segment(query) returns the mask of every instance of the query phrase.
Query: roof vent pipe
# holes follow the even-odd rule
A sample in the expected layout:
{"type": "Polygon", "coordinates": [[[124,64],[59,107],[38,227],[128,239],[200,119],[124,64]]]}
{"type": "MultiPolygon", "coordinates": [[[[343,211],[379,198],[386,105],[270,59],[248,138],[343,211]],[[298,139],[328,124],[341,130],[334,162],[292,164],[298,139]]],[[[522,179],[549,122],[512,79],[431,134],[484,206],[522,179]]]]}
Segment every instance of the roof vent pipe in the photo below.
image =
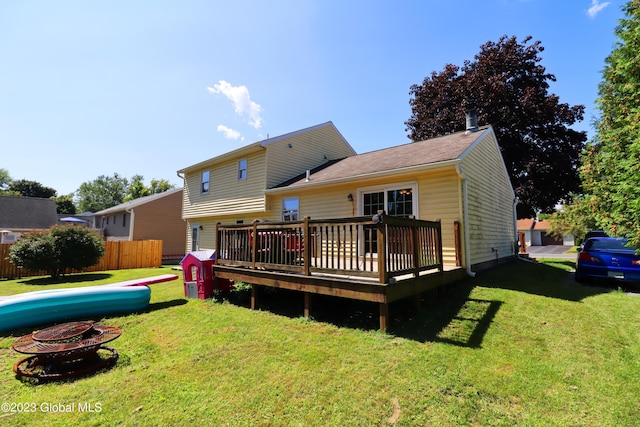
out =
{"type": "Polygon", "coordinates": [[[465,112],[466,118],[466,134],[471,134],[469,133],[475,132],[479,130],[478,125],[477,110],[474,108],[470,108],[465,112]]]}
{"type": "Polygon", "coordinates": [[[304,181],[309,182],[310,180],[310,171],[308,168],[306,171],[306,180],[304,181]]]}

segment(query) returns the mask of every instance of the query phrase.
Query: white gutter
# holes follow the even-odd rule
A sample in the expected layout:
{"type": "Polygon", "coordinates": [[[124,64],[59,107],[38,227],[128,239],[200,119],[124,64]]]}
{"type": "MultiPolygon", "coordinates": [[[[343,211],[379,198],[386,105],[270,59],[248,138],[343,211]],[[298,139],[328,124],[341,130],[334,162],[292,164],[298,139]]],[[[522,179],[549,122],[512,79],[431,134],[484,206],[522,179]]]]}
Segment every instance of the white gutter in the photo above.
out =
{"type": "Polygon", "coordinates": [[[463,226],[465,254],[465,265],[467,274],[471,277],[475,277],[476,273],[471,270],[471,258],[470,249],[469,232],[468,209],[468,195],[467,182],[466,178],[462,172],[459,164],[455,165],[455,169],[461,180],[462,184],[463,210],[463,226]]]}
{"type": "Polygon", "coordinates": [[[133,208],[127,208],[126,207],[125,212],[130,213],[130,217],[129,234],[129,241],[135,240],[133,239],[134,223],[134,212],[133,208]]]}

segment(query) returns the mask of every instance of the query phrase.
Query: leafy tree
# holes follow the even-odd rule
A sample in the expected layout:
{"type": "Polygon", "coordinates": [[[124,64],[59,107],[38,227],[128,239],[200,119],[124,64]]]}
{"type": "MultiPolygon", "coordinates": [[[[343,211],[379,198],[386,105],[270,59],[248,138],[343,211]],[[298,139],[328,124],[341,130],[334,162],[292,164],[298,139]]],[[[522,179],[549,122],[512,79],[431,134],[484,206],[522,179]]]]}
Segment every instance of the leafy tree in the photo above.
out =
{"type": "Polygon", "coordinates": [[[175,185],[174,185],[163,179],[158,180],[156,179],[152,179],[150,185],[149,189],[151,194],[158,194],[175,188],[175,185]]]}
{"type": "Polygon", "coordinates": [[[70,225],[64,226],[55,226],[46,232],[33,233],[22,237],[11,246],[9,254],[10,260],[15,264],[33,271],[47,271],[51,276],[56,278],[72,269],[79,270],[97,264],[104,253],[104,243],[95,232],[87,228],[70,225]]]}
{"type": "Polygon", "coordinates": [[[96,232],[88,228],[70,225],[52,227],[50,233],[54,240],[55,244],[59,273],[64,273],[70,269],[81,270],[87,267],[97,264],[104,253],[104,245],[103,241],[96,232]]]}
{"type": "Polygon", "coordinates": [[[7,191],[12,180],[7,169],[0,168],[0,194],[1,194],[5,191],[7,191]]]}
{"type": "Polygon", "coordinates": [[[39,182],[22,179],[20,180],[12,180],[9,185],[9,191],[17,192],[24,197],[30,197],[49,198],[57,196],[57,191],[52,188],[44,186],[39,182]]]}
{"type": "Polygon", "coordinates": [[[58,214],[76,214],[76,207],[73,201],[72,195],[63,195],[61,196],[54,197],[56,204],[56,209],[58,214]]]}
{"type": "Polygon", "coordinates": [[[76,193],[79,208],[81,212],[97,212],[117,205],[123,203],[128,185],[128,180],[116,173],[112,176],[101,175],[93,181],[82,183],[76,193]]]}
{"type": "Polygon", "coordinates": [[[134,175],[129,184],[127,188],[125,198],[124,196],[124,201],[128,201],[136,199],[142,197],[147,196],[151,194],[149,189],[145,186],[143,181],[144,177],[140,175],[134,175]]]}
{"type": "Polygon", "coordinates": [[[623,6],[624,18],[620,20],[615,32],[618,39],[611,54],[607,57],[599,90],[598,107],[601,115],[596,122],[596,135],[585,151],[581,173],[588,204],[597,218],[599,225],[614,235],[629,238],[634,247],[640,249],[640,105],[640,55],[640,0],[631,0],[623,6]]]}
{"type": "Polygon", "coordinates": [[[497,135],[502,154],[518,199],[518,217],[528,217],[537,212],[552,212],[558,202],[566,200],[570,194],[580,192],[580,183],[577,169],[586,138],[585,132],[577,132],[567,127],[583,119],[584,105],[571,106],[559,102],[558,96],[548,93],[549,82],[557,79],[540,64],[540,54],[544,49],[539,41],[529,43],[532,37],[526,37],[521,44],[513,37],[502,36],[497,42],[486,42],[472,61],[465,61],[462,68],[448,63],[441,72],[433,72],[419,85],[412,85],[410,90],[412,115],[405,123],[410,139],[417,141],[465,129],[465,109],[474,107],[478,114],[478,122],[492,125],[497,135]]]}
{"type": "Polygon", "coordinates": [[[141,197],[161,193],[174,188],[174,185],[165,180],[152,179],[149,187],[144,185],[144,177],[140,175],[134,175],[127,189],[127,193],[125,197],[125,201],[133,200],[141,197]]]}
{"type": "Polygon", "coordinates": [[[559,236],[563,235],[572,234],[577,241],[582,241],[588,231],[598,228],[596,218],[590,209],[584,197],[585,196],[574,196],[572,203],[563,205],[561,209],[555,212],[548,217],[550,227],[549,231],[551,235],[559,236]]]}

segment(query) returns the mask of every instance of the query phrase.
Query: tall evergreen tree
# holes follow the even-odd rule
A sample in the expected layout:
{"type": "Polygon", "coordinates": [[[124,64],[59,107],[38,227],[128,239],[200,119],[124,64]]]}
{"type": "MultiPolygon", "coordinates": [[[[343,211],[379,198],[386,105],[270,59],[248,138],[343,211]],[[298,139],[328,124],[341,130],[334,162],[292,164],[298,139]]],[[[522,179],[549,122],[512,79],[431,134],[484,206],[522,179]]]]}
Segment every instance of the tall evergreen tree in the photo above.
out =
{"type": "Polygon", "coordinates": [[[625,17],[620,20],[615,32],[618,39],[611,54],[607,57],[602,80],[599,86],[599,94],[598,105],[600,116],[596,123],[596,135],[585,151],[581,173],[588,204],[596,216],[600,225],[614,235],[628,237],[636,248],[640,248],[640,50],[640,0],[631,0],[622,7],[625,17]]]}

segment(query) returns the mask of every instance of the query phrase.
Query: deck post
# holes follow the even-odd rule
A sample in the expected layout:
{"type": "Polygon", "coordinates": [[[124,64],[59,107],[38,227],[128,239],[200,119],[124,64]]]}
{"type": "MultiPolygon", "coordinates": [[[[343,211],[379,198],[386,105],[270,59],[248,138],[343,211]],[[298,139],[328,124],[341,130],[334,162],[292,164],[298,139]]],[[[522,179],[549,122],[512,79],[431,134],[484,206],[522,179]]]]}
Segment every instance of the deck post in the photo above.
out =
{"type": "Polygon", "coordinates": [[[379,222],[377,224],[377,249],[378,265],[379,283],[388,283],[388,274],[386,266],[386,234],[387,229],[384,223],[384,212],[379,211],[376,216],[379,218],[379,222]]]}
{"type": "Polygon", "coordinates": [[[310,317],[311,304],[312,294],[308,292],[304,292],[304,315],[305,319],[310,317]]]}
{"type": "Polygon", "coordinates": [[[221,231],[219,231],[221,224],[220,222],[217,222],[215,226],[215,231],[216,241],[215,245],[216,257],[219,258],[221,253],[220,249],[221,249],[220,245],[221,235],[221,231]]]}
{"type": "Polygon", "coordinates": [[[420,274],[420,261],[422,257],[422,254],[420,250],[419,231],[418,227],[414,221],[410,229],[412,234],[411,234],[413,246],[412,251],[413,249],[413,261],[414,277],[418,277],[420,274]]]}
{"type": "Polygon", "coordinates": [[[436,236],[437,242],[436,241],[437,254],[440,267],[439,266],[439,271],[441,272],[445,271],[444,270],[443,251],[442,236],[442,224],[440,219],[439,219],[435,222],[437,222],[437,226],[436,230],[437,230],[436,236]]]}
{"type": "Polygon", "coordinates": [[[252,284],[251,287],[251,309],[254,310],[256,309],[257,305],[257,299],[258,289],[258,285],[254,284],[252,284]]]}
{"type": "Polygon", "coordinates": [[[384,302],[386,303],[380,303],[380,315],[379,319],[380,325],[380,331],[385,332],[386,332],[388,326],[389,320],[389,303],[384,302]]]}
{"type": "Polygon", "coordinates": [[[252,226],[253,224],[252,234],[253,238],[251,240],[251,269],[256,269],[256,264],[258,253],[258,241],[257,224],[257,220],[254,220],[252,226]]]}
{"type": "Polygon", "coordinates": [[[418,293],[413,296],[413,302],[414,308],[418,313],[421,309],[421,304],[422,294],[420,293],[418,293]]]}
{"type": "Polygon", "coordinates": [[[454,234],[455,248],[455,252],[456,266],[458,267],[462,265],[461,245],[460,230],[460,222],[458,221],[454,221],[454,234]]]}
{"type": "MultiPolygon", "coordinates": [[[[305,215],[304,219],[303,224],[303,261],[304,272],[302,273],[306,276],[310,276],[311,274],[310,268],[311,264],[311,247],[312,243],[311,232],[309,224],[309,217],[305,215]]],[[[309,317],[306,314],[305,317],[309,317]]]]}

